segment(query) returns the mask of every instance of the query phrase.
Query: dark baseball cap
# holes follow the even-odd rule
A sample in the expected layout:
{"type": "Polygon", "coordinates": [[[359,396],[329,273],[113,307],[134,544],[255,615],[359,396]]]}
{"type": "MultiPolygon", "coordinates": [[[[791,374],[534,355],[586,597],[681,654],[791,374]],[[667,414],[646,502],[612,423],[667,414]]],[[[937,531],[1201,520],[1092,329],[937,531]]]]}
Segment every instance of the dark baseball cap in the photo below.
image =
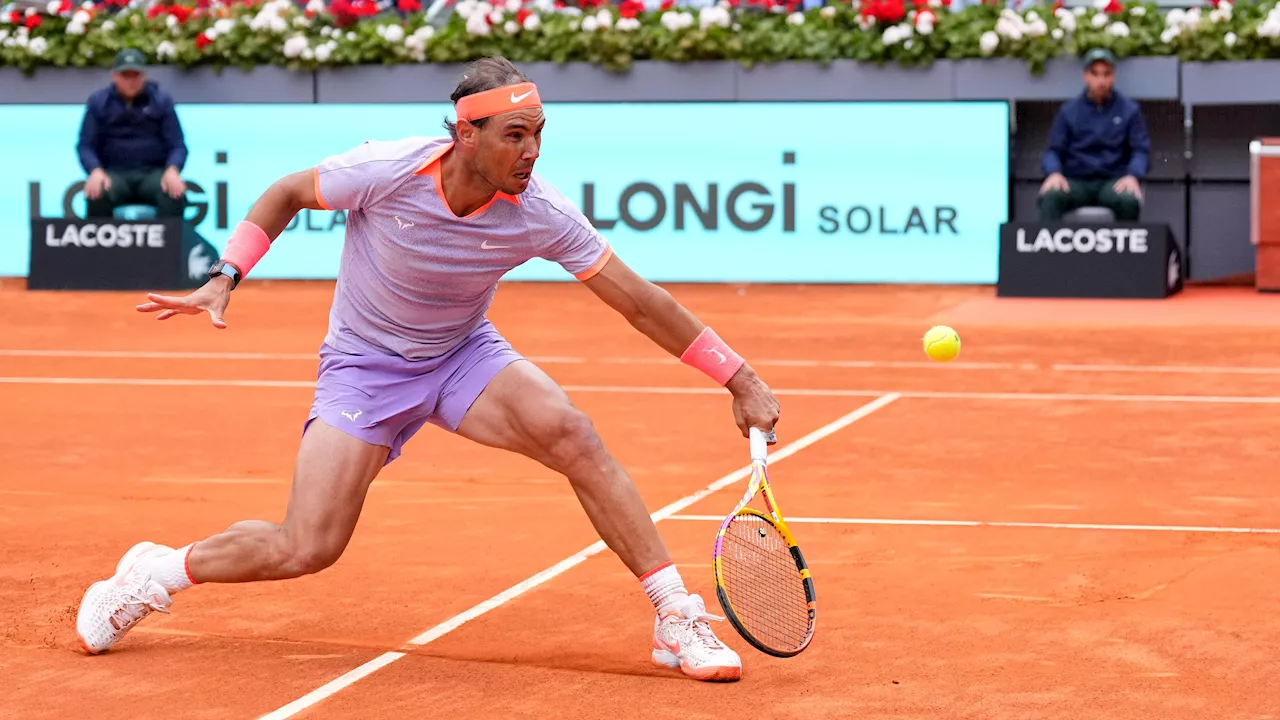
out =
{"type": "Polygon", "coordinates": [[[126,48],[119,51],[115,57],[112,67],[113,71],[143,71],[146,66],[146,59],[144,54],[139,50],[132,48],[126,48]]]}
{"type": "Polygon", "coordinates": [[[1084,65],[1086,68],[1099,61],[1104,62],[1114,68],[1116,65],[1116,59],[1113,53],[1109,50],[1105,48],[1095,48],[1088,51],[1084,57],[1084,65]]]}

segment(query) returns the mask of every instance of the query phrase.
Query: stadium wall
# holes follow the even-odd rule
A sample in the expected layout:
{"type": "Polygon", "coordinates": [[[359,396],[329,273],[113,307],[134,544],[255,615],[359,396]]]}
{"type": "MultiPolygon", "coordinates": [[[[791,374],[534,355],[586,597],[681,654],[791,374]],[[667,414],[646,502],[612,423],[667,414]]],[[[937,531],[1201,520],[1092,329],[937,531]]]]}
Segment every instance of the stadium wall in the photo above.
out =
{"type": "MultiPolygon", "coordinates": [[[[1034,216],[1041,150],[1057,105],[1081,91],[1080,68],[1071,61],[1053,61],[1038,78],[1019,60],[965,60],[912,69],[838,61],[831,64],[783,63],[745,68],[734,62],[636,62],[628,73],[612,73],[588,64],[531,63],[524,66],[548,103],[563,104],[568,143],[546,148],[541,170],[575,202],[583,203],[588,184],[594,191],[593,219],[625,221],[601,230],[657,279],[861,282],[994,282],[997,222],[1034,216]],[[720,191],[716,227],[676,225],[677,208],[697,221],[714,183],[720,191]],[[723,195],[746,181],[768,186],[767,194],[742,191],[736,226],[723,195]],[[786,184],[796,185],[797,232],[784,233],[786,184]],[[760,228],[742,230],[759,218],[765,203],[777,214],[760,228]],[[619,215],[619,196],[631,189],[632,212],[619,215]],[[960,213],[962,232],[947,234],[950,211],[960,213]],[[759,151],[735,170],[737,147],[759,151]],[[646,227],[665,201],[667,211],[653,228],[646,227]],[[808,111],[813,102],[829,103],[822,115],[808,111]]],[[[182,105],[191,150],[201,233],[219,248],[226,238],[217,216],[234,217],[251,203],[256,184],[370,137],[438,133],[460,65],[401,65],[326,69],[313,73],[263,67],[250,71],[155,67],[150,72],[182,105]],[[217,125],[262,129],[251,137],[215,138],[217,125]],[[220,189],[233,190],[219,208],[220,189]],[[385,105],[371,116],[367,104],[385,105]]],[[[1152,168],[1147,184],[1146,219],[1167,222],[1188,254],[1192,279],[1209,279],[1253,271],[1253,249],[1249,242],[1248,142],[1273,132],[1280,114],[1280,88],[1272,82],[1280,62],[1181,63],[1174,57],[1123,60],[1117,72],[1118,88],[1141,101],[1152,138],[1152,168]]],[[[0,67],[0,114],[30,142],[25,154],[5,164],[41,176],[10,179],[0,198],[0,275],[24,275],[28,234],[21,229],[34,206],[55,215],[67,188],[83,178],[74,161],[75,130],[85,97],[108,80],[98,69],[40,69],[31,76],[0,67]]],[[[303,217],[297,227],[311,236],[305,257],[278,253],[279,262],[261,272],[280,277],[331,277],[342,232],[331,218],[303,217]]],[[[514,279],[564,279],[563,273],[535,262],[516,271],[514,279]]]]}

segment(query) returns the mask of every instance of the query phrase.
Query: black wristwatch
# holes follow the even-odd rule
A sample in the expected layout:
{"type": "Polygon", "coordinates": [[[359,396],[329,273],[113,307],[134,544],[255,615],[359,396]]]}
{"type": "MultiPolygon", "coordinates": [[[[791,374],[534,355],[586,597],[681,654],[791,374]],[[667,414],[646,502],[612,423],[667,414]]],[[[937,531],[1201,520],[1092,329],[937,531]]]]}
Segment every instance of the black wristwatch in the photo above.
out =
{"type": "Polygon", "coordinates": [[[209,267],[208,274],[210,279],[223,275],[230,277],[233,283],[232,287],[233,291],[240,281],[242,276],[237,267],[223,260],[218,260],[209,267]]]}

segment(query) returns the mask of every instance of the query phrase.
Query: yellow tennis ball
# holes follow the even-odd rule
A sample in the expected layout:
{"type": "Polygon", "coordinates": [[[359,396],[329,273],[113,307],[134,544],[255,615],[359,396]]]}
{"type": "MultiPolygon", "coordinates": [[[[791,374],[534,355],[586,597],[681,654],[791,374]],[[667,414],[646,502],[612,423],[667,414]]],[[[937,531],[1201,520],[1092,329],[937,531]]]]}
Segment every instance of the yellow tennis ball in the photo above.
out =
{"type": "Polygon", "coordinates": [[[923,336],[923,346],[926,354],[935,361],[948,361],[954,359],[960,352],[961,342],[957,332],[948,326],[934,326],[923,336]]]}

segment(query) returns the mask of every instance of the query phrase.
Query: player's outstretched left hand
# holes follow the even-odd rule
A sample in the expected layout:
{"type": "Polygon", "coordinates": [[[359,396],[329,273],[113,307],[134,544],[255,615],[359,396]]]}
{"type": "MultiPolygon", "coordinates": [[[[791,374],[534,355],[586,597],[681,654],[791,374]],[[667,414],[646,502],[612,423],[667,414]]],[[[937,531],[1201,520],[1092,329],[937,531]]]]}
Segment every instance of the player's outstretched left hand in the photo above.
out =
{"type": "Polygon", "coordinates": [[[770,389],[749,367],[744,365],[725,386],[733,395],[733,409],[735,420],[744,437],[749,437],[750,428],[755,427],[765,431],[766,435],[771,435],[780,415],[780,405],[770,389]]]}
{"type": "Polygon", "coordinates": [[[153,293],[147,295],[150,302],[137,305],[136,309],[140,312],[153,312],[160,311],[157,320],[165,320],[178,314],[194,315],[203,312],[209,312],[214,328],[225,329],[227,325],[223,318],[230,297],[231,279],[223,276],[211,280],[200,288],[184,297],[167,296],[153,293]]]}

